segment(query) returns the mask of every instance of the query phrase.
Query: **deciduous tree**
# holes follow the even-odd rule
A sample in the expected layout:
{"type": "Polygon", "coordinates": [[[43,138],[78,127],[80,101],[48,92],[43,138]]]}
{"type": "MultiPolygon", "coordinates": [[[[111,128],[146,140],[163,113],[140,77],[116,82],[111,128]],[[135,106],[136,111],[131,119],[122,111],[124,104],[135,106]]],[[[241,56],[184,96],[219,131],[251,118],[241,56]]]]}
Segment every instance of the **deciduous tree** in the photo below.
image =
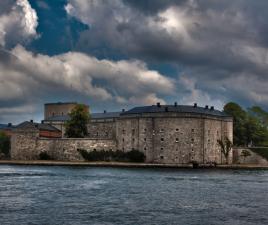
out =
{"type": "Polygon", "coordinates": [[[65,123],[65,127],[66,131],[65,132],[65,136],[69,138],[82,138],[86,136],[87,136],[88,132],[87,131],[87,123],[89,122],[90,118],[90,114],[89,114],[87,106],[86,106],[82,104],[78,104],[71,112],[69,115],[70,116],[70,120],[65,123]]]}

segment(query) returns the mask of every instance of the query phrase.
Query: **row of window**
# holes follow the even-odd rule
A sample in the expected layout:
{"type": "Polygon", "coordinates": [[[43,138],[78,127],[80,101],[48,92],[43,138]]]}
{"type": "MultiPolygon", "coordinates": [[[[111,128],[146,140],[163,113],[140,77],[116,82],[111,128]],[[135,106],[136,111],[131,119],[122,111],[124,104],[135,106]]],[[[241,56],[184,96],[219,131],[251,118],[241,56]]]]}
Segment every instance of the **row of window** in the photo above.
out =
{"type": "MultiPolygon", "coordinates": [[[[126,134],[126,130],[124,128],[122,131],[123,134],[126,134]]],[[[132,133],[134,136],[135,133],[135,129],[132,129],[132,133]]],[[[164,132],[164,129],[160,129],[159,132],[162,133],[164,132]]],[[[177,128],[174,130],[177,132],[181,131],[177,128]]],[[[195,129],[191,129],[191,132],[195,132],[195,129]]],[[[210,130],[207,131],[208,135],[210,135],[210,130]]],[[[219,131],[217,131],[217,137],[219,135],[219,131]]],[[[224,132],[225,137],[227,133],[228,132],[224,132]]],[[[148,130],[145,128],[144,131],[145,132],[148,130]]]]}
{"type": "MultiPolygon", "coordinates": [[[[179,142],[179,138],[176,138],[175,141],[177,144],[179,142]]],[[[164,143],[164,138],[163,137],[160,139],[162,143],[163,141],[164,143]]],[[[194,141],[193,137],[191,140],[192,144],[194,141]]],[[[146,140],[148,139],[144,138],[144,142],[148,141],[146,140]]],[[[133,137],[132,142],[135,142],[135,140],[133,137]]],[[[123,138],[122,141],[123,142],[126,140],[123,138]]],[[[210,142],[210,140],[207,141],[210,142]]]]}
{"type": "MultiPolygon", "coordinates": [[[[126,134],[126,130],[124,128],[122,131],[122,134],[126,134]]],[[[159,132],[162,133],[164,132],[164,129],[160,129],[159,132]]],[[[132,134],[135,134],[135,129],[132,129],[132,134]]],[[[174,130],[177,132],[179,132],[179,129],[177,128],[174,130]]],[[[190,130],[193,132],[196,130],[194,129],[190,130]]],[[[148,130],[145,128],[144,131],[145,132],[148,130]]]]}

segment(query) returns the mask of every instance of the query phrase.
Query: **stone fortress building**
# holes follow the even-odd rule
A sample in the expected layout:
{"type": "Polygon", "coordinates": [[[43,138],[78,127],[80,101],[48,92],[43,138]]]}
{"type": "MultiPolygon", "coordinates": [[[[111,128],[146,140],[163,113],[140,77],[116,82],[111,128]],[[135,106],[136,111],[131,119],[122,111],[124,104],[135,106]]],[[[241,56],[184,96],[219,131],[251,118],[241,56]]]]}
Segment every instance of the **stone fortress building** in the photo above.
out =
{"type": "MultiPolygon", "coordinates": [[[[137,150],[142,151],[146,157],[146,162],[156,163],[183,164],[192,162],[196,162],[200,164],[217,163],[224,163],[224,158],[218,145],[216,140],[228,137],[232,142],[233,138],[233,122],[232,118],[220,111],[208,106],[200,107],[196,104],[192,105],[179,105],[175,102],[174,105],[162,105],[158,102],[156,105],[137,107],[127,111],[115,112],[91,113],[91,122],[87,125],[89,134],[87,138],[80,139],[58,138],[45,138],[39,137],[37,132],[32,129],[28,130],[17,128],[12,137],[12,145],[11,156],[15,159],[36,159],[42,150],[48,152],[54,156],[57,160],[83,160],[76,149],[82,148],[89,151],[94,150],[120,150],[124,151],[137,150]],[[31,146],[27,146],[26,142],[31,143],[31,146]]],[[[42,123],[56,128],[64,133],[64,122],[69,119],[68,114],[77,103],[51,103],[45,104],[44,119],[42,123]]]]}

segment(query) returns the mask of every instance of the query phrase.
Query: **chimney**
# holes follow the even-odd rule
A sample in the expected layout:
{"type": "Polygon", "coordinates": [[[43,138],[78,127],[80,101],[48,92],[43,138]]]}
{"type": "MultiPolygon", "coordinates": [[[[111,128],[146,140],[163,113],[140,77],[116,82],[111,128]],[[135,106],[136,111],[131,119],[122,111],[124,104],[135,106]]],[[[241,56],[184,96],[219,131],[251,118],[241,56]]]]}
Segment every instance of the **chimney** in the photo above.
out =
{"type": "Polygon", "coordinates": [[[104,113],[106,113],[106,110],[104,110],[104,113]]]}
{"type": "Polygon", "coordinates": [[[160,102],[157,102],[157,107],[161,107],[160,102]]]}
{"type": "Polygon", "coordinates": [[[177,107],[177,102],[176,103],[175,101],[174,106],[177,107]]]}
{"type": "Polygon", "coordinates": [[[194,103],[194,107],[196,108],[197,107],[197,103],[194,103]]]}
{"type": "Polygon", "coordinates": [[[214,106],[212,106],[211,105],[210,110],[214,110],[214,106]]]}
{"type": "Polygon", "coordinates": [[[8,123],[8,127],[11,127],[12,125],[12,123],[8,123]]]}
{"type": "Polygon", "coordinates": [[[122,109],[122,112],[125,112],[125,109],[122,109]]]}
{"type": "Polygon", "coordinates": [[[208,109],[209,108],[207,104],[205,107],[205,109],[208,109]]]}

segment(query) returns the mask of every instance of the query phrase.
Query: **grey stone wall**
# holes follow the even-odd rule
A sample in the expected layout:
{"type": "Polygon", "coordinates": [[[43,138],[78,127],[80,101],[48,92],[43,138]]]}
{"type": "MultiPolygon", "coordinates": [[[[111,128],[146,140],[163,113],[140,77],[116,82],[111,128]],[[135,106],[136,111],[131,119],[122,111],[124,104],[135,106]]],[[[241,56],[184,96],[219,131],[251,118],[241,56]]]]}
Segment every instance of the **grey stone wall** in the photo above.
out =
{"type": "Polygon", "coordinates": [[[105,139],[71,139],[63,138],[61,139],[39,139],[37,140],[36,151],[38,155],[42,152],[46,152],[55,159],[57,160],[68,161],[82,161],[84,160],[81,156],[79,152],[76,150],[80,149],[84,149],[88,151],[99,150],[107,150],[105,151],[111,150],[115,151],[116,150],[116,146],[114,141],[113,140],[105,139]]]}
{"type": "MultiPolygon", "coordinates": [[[[146,162],[183,164],[195,161],[201,164],[215,162],[219,164],[226,162],[217,143],[217,139],[223,139],[226,135],[232,142],[233,138],[233,133],[232,120],[219,117],[208,116],[183,113],[151,113],[139,115],[122,116],[114,121],[92,122],[88,124],[89,138],[85,139],[40,139],[34,131],[19,131],[14,134],[12,138],[12,153],[11,155],[13,159],[37,159],[41,151],[46,151],[57,160],[82,160],[77,151],[78,147],[90,150],[96,149],[129,151],[134,149],[141,151],[146,155],[146,162]]],[[[230,153],[229,162],[232,162],[232,153],[230,153]]]]}
{"type": "MultiPolygon", "coordinates": [[[[225,137],[226,135],[231,141],[233,140],[232,133],[232,121],[227,120],[217,117],[209,117],[195,116],[187,114],[166,113],[158,114],[155,113],[153,118],[151,114],[146,115],[141,115],[137,117],[131,116],[122,117],[116,121],[116,137],[118,145],[117,146],[119,150],[128,151],[134,149],[136,149],[145,153],[147,162],[166,163],[172,163],[181,164],[193,161],[200,163],[208,163],[215,162],[219,164],[225,161],[218,144],[217,140],[225,137]]],[[[232,162],[232,154],[230,153],[228,162],[232,162]]]]}
{"type": "Polygon", "coordinates": [[[23,129],[25,130],[16,129],[16,131],[14,130],[11,137],[11,150],[10,155],[11,153],[11,159],[22,160],[32,160],[37,159],[38,155],[36,151],[36,146],[39,135],[39,133],[37,129],[23,129]]]}
{"type": "Polygon", "coordinates": [[[88,124],[87,125],[88,133],[88,137],[92,138],[96,138],[115,139],[115,123],[114,121],[108,122],[91,122],[88,124]]]}
{"type": "Polygon", "coordinates": [[[42,151],[47,153],[56,160],[69,161],[79,161],[83,160],[83,159],[77,149],[84,149],[89,151],[98,150],[116,150],[116,142],[111,139],[89,139],[85,138],[81,139],[71,139],[67,138],[51,139],[39,138],[37,130],[26,130],[20,131],[18,130],[13,133],[11,140],[11,159],[16,160],[35,160],[39,159],[39,155],[42,151]]]}

